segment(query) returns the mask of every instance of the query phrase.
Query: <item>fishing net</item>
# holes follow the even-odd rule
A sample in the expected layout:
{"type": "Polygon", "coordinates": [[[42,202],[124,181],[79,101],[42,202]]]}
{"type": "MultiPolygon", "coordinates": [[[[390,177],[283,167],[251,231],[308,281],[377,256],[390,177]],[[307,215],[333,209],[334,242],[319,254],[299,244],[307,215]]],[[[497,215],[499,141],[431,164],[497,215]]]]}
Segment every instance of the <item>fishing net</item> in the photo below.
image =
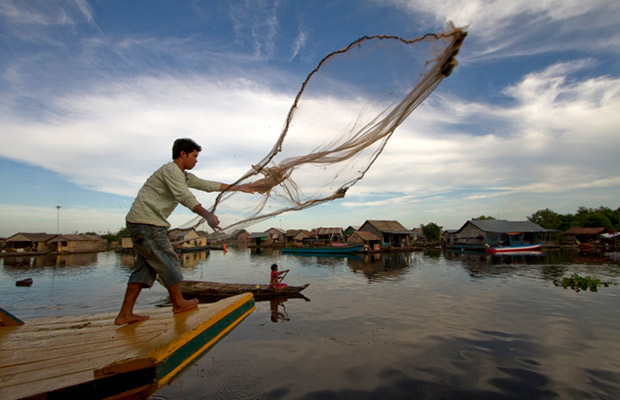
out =
{"type": "MultiPolygon", "coordinates": [[[[424,101],[443,79],[449,75],[457,64],[455,58],[466,35],[466,31],[449,23],[444,32],[411,39],[383,35],[365,36],[323,58],[303,83],[288,113],[281,134],[270,152],[234,183],[251,183],[259,191],[253,195],[232,191],[221,192],[210,209],[220,219],[224,232],[229,233],[285,212],[301,210],[345,196],[347,190],[362,178],[380,154],[397,127],[424,101]]],[[[183,227],[198,229],[206,221],[198,216],[183,227]]]]}

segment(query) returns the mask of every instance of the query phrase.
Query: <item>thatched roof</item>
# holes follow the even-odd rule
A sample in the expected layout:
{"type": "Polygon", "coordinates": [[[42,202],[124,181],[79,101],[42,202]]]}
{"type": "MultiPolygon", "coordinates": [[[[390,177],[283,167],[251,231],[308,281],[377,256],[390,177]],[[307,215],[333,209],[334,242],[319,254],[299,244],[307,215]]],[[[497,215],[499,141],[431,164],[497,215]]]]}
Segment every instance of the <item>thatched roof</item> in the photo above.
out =
{"type": "Polygon", "coordinates": [[[394,233],[407,234],[411,234],[412,232],[404,227],[404,226],[397,221],[393,220],[367,220],[364,225],[369,224],[379,231],[385,233],[394,233]]]}
{"type": "Polygon", "coordinates": [[[355,235],[359,236],[362,240],[367,241],[380,241],[381,239],[371,232],[363,231],[357,231],[352,234],[352,236],[355,235]]]}
{"type": "Polygon", "coordinates": [[[615,233],[616,231],[612,229],[604,227],[572,227],[563,233],[569,235],[598,235],[604,233],[615,233]]]}
{"type": "Polygon", "coordinates": [[[44,233],[18,233],[6,239],[7,242],[28,242],[26,241],[35,242],[45,242],[56,235],[44,233]]]}

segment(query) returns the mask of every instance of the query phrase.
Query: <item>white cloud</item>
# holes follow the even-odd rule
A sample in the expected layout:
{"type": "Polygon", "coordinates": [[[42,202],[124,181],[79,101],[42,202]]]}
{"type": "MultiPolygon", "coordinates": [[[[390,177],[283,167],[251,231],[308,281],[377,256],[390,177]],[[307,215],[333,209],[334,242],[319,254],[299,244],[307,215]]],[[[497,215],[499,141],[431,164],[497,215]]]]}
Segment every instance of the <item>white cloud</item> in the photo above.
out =
{"type": "Polygon", "coordinates": [[[276,140],[291,99],[247,81],[214,82],[206,78],[192,77],[185,80],[170,78],[153,79],[147,78],[132,82],[117,83],[93,92],[63,96],[55,101],[56,117],[45,121],[27,121],[3,114],[3,144],[0,155],[17,160],[38,165],[69,177],[78,184],[98,190],[110,190],[117,194],[132,195],[155,167],[170,160],[172,142],[179,137],[192,137],[204,147],[196,170],[215,180],[223,180],[223,174],[229,179],[231,170],[244,172],[270,150],[276,140]],[[28,152],[18,151],[28,147],[28,152]]]}
{"type": "Polygon", "coordinates": [[[297,36],[294,42],[293,43],[293,50],[292,54],[289,59],[289,62],[293,60],[297,56],[299,52],[305,45],[308,38],[308,37],[307,33],[300,28],[297,36]]]}
{"type": "Polygon", "coordinates": [[[436,96],[432,102],[426,103],[398,129],[383,153],[367,175],[349,194],[358,196],[360,202],[348,196],[346,204],[361,206],[406,203],[443,193],[469,201],[528,194],[568,195],[590,189],[618,191],[618,163],[615,154],[620,147],[620,137],[617,133],[620,126],[620,79],[605,77],[578,80],[572,74],[592,64],[579,60],[573,63],[558,64],[526,76],[518,83],[506,89],[503,93],[515,100],[506,105],[475,103],[447,96],[436,96]],[[472,121],[483,121],[493,117],[495,133],[480,135],[462,131],[472,121]],[[400,193],[388,199],[375,199],[381,192],[400,193]]]}
{"type": "Polygon", "coordinates": [[[579,0],[554,0],[532,1],[497,0],[451,0],[445,1],[423,0],[392,0],[393,4],[402,8],[418,18],[420,13],[430,15],[438,26],[452,20],[456,26],[469,26],[469,37],[465,46],[468,50],[459,57],[461,63],[467,63],[471,60],[493,57],[513,57],[519,55],[548,53],[563,50],[583,50],[617,54],[620,50],[620,33],[617,28],[617,22],[620,18],[620,3],[615,0],[595,0],[585,3],[579,0]]]}

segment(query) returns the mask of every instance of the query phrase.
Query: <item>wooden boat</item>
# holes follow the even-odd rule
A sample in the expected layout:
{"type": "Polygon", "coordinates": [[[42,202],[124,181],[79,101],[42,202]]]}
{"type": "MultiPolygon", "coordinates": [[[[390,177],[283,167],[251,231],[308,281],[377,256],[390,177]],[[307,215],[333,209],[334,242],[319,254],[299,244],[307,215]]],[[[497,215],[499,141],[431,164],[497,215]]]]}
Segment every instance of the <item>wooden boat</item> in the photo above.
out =
{"type": "Polygon", "coordinates": [[[119,327],[113,324],[116,313],[94,314],[77,316],[44,318],[21,321],[0,309],[0,398],[4,400],[31,398],[146,399],[162,386],[169,383],[208,350],[255,309],[254,297],[247,293],[209,304],[200,304],[197,309],[174,315],[169,307],[139,312],[150,316],[149,320],[119,327]]]}
{"type": "Polygon", "coordinates": [[[282,249],[282,254],[346,254],[360,252],[364,252],[364,248],[363,244],[358,246],[324,246],[302,247],[286,247],[282,249]]]}
{"type": "Polygon", "coordinates": [[[266,284],[242,284],[199,281],[182,281],[180,287],[182,292],[185,297],[195,297],[201,299],[219,299],[247,292],[252,293],[257,301],[280,297],[303,297],[300,292],[309,286],[309,283],[302,286],[290,286],[280,289],[275,289],[266,284]]]}
{"type": "Polygon", "coordinates": [[[540,242],[542,243],[532,244],[516,245],[500,247],[490,247],[485,249],[485,252],[489,254],[505,253],[510,252],[515,252],[532,251],[540,249],[544,244],[544,242],[540,242]]]}
{"type": "Polygon", "coordinates": [[[194,246],[190,247],[190,246],[186,247],[180,246],[176,248],[175,247],[175,252],[178,253],[203,252],[202,251],[210,252],[210,248],[209,244],[204,246],[194,246]]]}

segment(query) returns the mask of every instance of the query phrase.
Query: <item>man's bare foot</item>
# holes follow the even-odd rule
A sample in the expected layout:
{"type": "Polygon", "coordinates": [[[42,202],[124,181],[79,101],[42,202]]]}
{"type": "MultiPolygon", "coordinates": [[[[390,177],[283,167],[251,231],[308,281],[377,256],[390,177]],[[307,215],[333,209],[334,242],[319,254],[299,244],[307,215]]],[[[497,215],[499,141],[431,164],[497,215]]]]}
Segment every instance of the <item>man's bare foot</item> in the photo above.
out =
{"type": "Polygon", "coordinates": [[[118,315],[114,321],[115,325],[120,325],[129,324],[142,321],[147,320],[151,317],[150,316],[142,315],[132,314],[128,316],[124,316],[118,315]]]}
{"type": "Polygon", "coordinates": [[[197,299],[185,300],[184,298],[183,300],[180,304],[174,305],[173,306],[173,312],[176,314],[182,313],[188,311],[197,307],[199,303],[197,299]]]}

